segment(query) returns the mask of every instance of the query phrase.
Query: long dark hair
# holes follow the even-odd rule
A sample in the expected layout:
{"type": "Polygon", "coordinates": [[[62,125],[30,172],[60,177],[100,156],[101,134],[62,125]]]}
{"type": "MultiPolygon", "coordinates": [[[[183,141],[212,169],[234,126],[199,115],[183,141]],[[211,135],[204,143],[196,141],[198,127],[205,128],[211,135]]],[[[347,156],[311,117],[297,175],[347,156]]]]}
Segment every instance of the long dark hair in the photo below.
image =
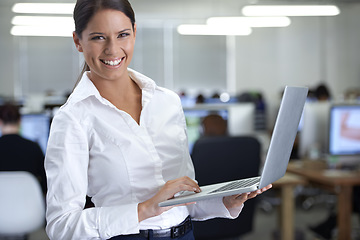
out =
{"type": "MultiPolygon", "coordinates": [[[[126,15],[130,20],[134,31],[135,19],[135,14],[129,1],[127,0],[77,0],[74,10],[73,16],[75,24],[75,32],[80,40],[82,37],[82,33],[91,19],[96,13],[98,11],[102,9],[111,9],[115,10],[120,11],[126,15]]],[[[82,76],[85,71],[89,71],[90,69],[86,62],[84,62],[84,65],[75,85],[75,88],[82,76]]]]}

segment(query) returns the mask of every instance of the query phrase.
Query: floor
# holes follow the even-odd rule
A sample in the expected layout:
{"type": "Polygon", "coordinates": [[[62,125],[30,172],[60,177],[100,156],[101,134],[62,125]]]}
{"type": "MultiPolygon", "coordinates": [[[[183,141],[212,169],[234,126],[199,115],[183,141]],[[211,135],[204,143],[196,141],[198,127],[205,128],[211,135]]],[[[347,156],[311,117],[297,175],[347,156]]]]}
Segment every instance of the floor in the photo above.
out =
{"type": "MultiPolygon", "coordinates": [[[[316,224],[325,219],[329,211],[329,207],[325,204],[316,204],[306,210],[302,207],[296,207],[295,226],[296,224],[296,240],[320,240],[308,230],[307,226],[316,224]]],[[[255,217],[254,229],[253,232],[242,237],[238,240],[273,240],[280,239],[275,237],[277,232],[277,213],[276,208],[264,210],[264,209],[259,203],[258,205],[255,217]]],[[[352,240],[360,240],[360,224],[358,216],[354,215],[352,217],[352,236],[353,236],[352,240]]],[[[49,240],[44,230],[41,229],[31,234],[29,240],[49,240]]]]}

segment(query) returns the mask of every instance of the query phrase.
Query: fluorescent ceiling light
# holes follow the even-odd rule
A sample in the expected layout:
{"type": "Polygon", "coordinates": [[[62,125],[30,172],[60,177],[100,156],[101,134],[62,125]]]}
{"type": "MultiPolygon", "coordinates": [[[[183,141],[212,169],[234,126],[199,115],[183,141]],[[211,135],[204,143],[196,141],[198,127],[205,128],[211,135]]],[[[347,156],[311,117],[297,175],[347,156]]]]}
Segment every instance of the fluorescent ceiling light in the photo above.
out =
{"type": "Polygon", "coordinates": [[[11,34],[17,36],[52,36],[71,37],[75,27],[72,17],[56,17],[34,16],[15,16],[12,20],[12,24],[14,25],[11,30],[11,34]]]}
{"type": "Polygon", "coordinates": [[[231,35],[240,36],[247,35],[251,34],[251,28],[247,27],[242,27],[222,26],[221,27],[206,25],[185,24],[183,25],[179,25],[177,29],[178,33],[184,35],[231,35]]]}
{"type": "Polygon", "coordinates": [[[35,16],[14,16],[11,22],[13,25],[30,26],[53,26],[54,28],[59,27],[66,27],[64,26],[71,28],[73,31],[75,28],[74,21],[72,17],[55,17],[35,16]]]}
{"type": "Polygon", "coordinates": [[[12,11],[16,13],[41,14],[73,14],[73,12],[75,4],[71,3],[18,3],[13,5],[12,11]]]}
{"type": "Polygon", "coordinates": [[[10,33],[15,36],[44,36],[65,37],[72,37],[72,31],[68,31],[70,30],[66,28],[43,27],[37,26],[13,26],[11,29],[10,33]]]}
{"type": "Polygon", "coordinates": [[[207,24],[212,25],[221,25],[225,26],[230,25],[234,27],[235,26],[261,27],[285,27],[290,25],[291,21],[289,18],[284,16],[285,17],[212,17],[207,20],[207,24]]]}
{"type": "Polygon", "coordinates": [[[255,5],[251,6],[245,6],[242,10],[243,15],[248,16],[333,16],[337,15],[341,12],[338,7],[333,5],[255,5]]]}

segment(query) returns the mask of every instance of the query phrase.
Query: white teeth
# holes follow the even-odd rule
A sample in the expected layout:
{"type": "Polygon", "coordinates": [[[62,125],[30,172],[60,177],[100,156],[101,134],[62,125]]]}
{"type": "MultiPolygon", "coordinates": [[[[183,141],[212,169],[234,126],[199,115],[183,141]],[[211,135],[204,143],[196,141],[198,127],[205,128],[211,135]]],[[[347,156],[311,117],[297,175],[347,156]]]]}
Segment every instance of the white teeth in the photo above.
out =
{"type": "Polygon", "coordinates": [[[104,63],[108,65],[115,66],[119,64],[120,64],[121,60],[120,58],[120,60],[112,61],[103,60],[104,63]]]}

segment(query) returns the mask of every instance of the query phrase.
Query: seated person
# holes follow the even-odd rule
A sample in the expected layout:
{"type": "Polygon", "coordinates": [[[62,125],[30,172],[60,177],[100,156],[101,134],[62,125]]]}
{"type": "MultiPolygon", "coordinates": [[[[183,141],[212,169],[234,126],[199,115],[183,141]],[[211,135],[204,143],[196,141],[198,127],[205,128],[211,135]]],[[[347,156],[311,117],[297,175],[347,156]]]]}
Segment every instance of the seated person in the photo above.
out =
{"type": "Polygon", "coordinates": [[[227,134],[227,125],[226,120],[223,119],[220,115],[216,114],[210,114],[207,116],[202,120],[203,134],[204,137],[217,136],[226,136],[227,134]]]}
{"type": "Polygon", "coordinates": [[[329,89],[328,91],[328,87],[324,84],[321,84],[317,86],[314,92],[314,94],[317,100],[320,101],[327,101],[331,99],[331,95],[329,89]]]}
{"type": "Polygon", "coordinates": [[[0,107],[0,131],[1,129],[0,146],[1,157],[0,166],[0,171],[26,171],[32,173],[39,180],[44,194],[46,193],[46,179],[44,165],[44,154],[37,143],[24,138],[19,135],[21,115],[20,115],[18,107],[8,103],[0,107]]]}

